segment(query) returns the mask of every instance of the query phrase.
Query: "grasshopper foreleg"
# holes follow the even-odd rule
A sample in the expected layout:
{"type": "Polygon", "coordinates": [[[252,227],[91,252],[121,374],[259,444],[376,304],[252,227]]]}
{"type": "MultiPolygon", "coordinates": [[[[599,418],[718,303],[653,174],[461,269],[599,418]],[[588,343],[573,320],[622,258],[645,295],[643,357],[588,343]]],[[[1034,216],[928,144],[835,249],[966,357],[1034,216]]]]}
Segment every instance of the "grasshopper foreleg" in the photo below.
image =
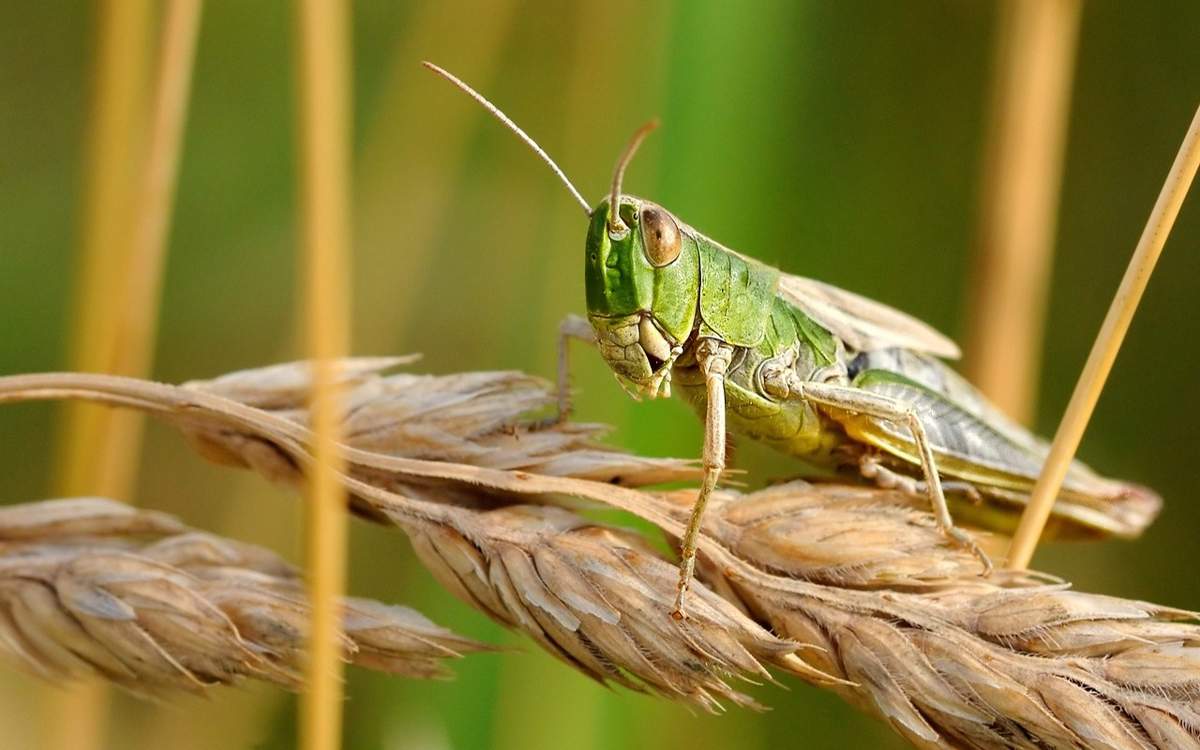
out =
{"type": "Polygon", "coordinates": [[[703,480],[681,543],[681,556],[677,594],[671,615],[677,619],[684,618],[684,600],[694,572],[697,544],[706,505],[716,486],[725,464],[726,432],[725,398],[724,379],[734,351],[732,347],[715,339],[705,338],[698,343],[696,351],[697,363],[705,378],[707,398],[703,455],[703,480]]]}
{"type": "Polygon", "coordinates": [[[570,383],[569,346],[572,338],[594,346],[596,342],[595,332],[587,320],[577,315],[569,315],[561,321],[559,328],[557,355],[557,412],[555,418],[546,421],[552,424],[559,424],[567,420],[572,410],[570,383]]]}
{"type": "Polygon", "coordinates": [[[949,512],[941,481],[937,471],[934,456],[921,420],[915,409],[906,403],[874,393],[844,386],[800,381],[791,384],[792,393],[813,403],[906,426],[911,434],[920,459],[926,489],[937,524],[944,535],[960,546],[970,550],[982,563],[985,575],[990,574],[993,566],[990,560],[970,536],[955,526],[949,512]]]}

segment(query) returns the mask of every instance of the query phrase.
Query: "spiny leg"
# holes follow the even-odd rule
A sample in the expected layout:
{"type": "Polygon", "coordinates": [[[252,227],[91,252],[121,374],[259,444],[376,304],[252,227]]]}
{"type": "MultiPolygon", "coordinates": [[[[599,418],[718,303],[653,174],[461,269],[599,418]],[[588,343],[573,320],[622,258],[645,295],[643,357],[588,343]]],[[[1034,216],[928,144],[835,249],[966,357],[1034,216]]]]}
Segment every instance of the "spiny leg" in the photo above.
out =
{"type": "Polygon", "coordinates": [[[703,480],[682,540],[678,586],[672,616],[678,620],[684,617],[684,600],[694,573],[697,544],[706,505],[716,486],[725,464],[725,444],[726,432],[724,379],[732,357],[733,348],[714,339],[702,339],[697,346],[697,362],[705,378],[707,400],[703,457],[703,480]]]}
{"type": "Polygon", "coordinates": [[[802,397],[815,403],[907,426],[912,436],[919,455],[926,486],[936,521],[942,533],[959,545],[971,551],[982,563],[985,575],[989,575],[994,565],[970,536],[955,526],[949,512],[934,457],[923,425],[915,409],[903,402],[877,394],[849,387],[809,382],[797,382],[794,389],[802,397]]]}

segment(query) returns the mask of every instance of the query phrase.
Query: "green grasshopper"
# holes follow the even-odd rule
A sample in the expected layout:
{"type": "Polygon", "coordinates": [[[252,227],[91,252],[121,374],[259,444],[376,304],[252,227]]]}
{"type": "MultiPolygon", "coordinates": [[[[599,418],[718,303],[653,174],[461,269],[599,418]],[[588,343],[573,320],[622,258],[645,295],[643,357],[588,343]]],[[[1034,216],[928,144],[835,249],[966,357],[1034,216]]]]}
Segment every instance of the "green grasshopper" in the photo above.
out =
{"type": "MultiPolygon", "coordinates": [[[[726,431],[753,438],[814,465],[854,471],[860,478],[929,498],[937,525],[950,542],[973,551],[986,575],[992,564],[971,538],[953,524],[945,490],[952,489],[958,512],[976,524],[1009,529],[1041,470],[1048,445],[994,409],[976,389],[937,358],[957,358],[957,345],[924,323],[881,304],[821,282],[784,273],[720,245],[652,202],[621,193],[624,171],[655,122],[638,129],[619,158],[608,195],[593,208],[536,142],[486,99],[444,69],[424,63],[479,102],[528,145],[552,169],[590,218],[584,253],[588,322],[571,317],[562,326],[559,347],[559,420],[570,412],[567,349],[570,337],[593,342],[624,388],[634,397],[668,397],[673,382],[704,420],[703,479],[681,545],[680,574],[673,615],[683,616],[684,600],[694,569],[697,541],[706,505],[725,467],[726,431]]],[[[1054,509],[1059,531],[1134,536],[1155,517],[1161,500],[1148,489],[1098,476],[1082,463],[1073,463],[1054,509]]]]}

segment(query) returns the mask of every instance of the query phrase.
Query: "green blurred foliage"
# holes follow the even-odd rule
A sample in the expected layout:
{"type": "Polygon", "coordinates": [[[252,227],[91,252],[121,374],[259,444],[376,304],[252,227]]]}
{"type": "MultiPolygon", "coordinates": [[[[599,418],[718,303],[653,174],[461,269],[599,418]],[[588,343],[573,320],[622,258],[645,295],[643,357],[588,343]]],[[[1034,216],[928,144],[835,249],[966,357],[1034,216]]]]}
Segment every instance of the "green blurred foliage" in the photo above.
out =
{"type": "MultiPolygon", "coordinates": [[[[355,4],[355,350],[360,353],[424,352],[427,370],[520,368],[552,376],[556,321],[582,309],[582,218],[567,195],[520,145],[456,92],[417,67],[427,57],[459,73],[497,101],[556,157],[590,198],[601,195],[617,150],[635,126],[655,113],[665,121],[631,169],[627,189],[655,199],[724,243],[789,270],[839,284],[915,313],[953,335],[963,333],[996,22],[996,6],[985,2],[526,2],[437,3],[366,0],[355,4]]],[[[155,376],[173,382],[296,357],[293,12],[285,2],[226,2],[206,6],[163,299],[155,376]]],[[[774,712],[707,717],[649,697],[600,688],[445,595],[416,564],[400,535],[355,524],[351,568],[353,593],[413,604],[443,624],[512,649],[463,660],[452,683],[413,683],[350,672],[346,747],[548,748],[553,747],[897,747],[889,731],[822,692],[798,685],[753,690],[774,712]]],[[[1038,426],[1052,431],[1200,93],[1200,6],[1191,1],[1094,0],[1087,4],[1081,31],[1038,426]]],[[[94,22],[92,5],[61,1],[0,6],[0,372],[38,371],[63,367],[78,233],[94,22]]],[[[1200,295],[1200,200],[1194,195],[1181,216],[1082,448],[1083,456],[1107,473],[1152,485],[1169,500],[1163,518],[1141,542],[1046,547],[1037,564],[1091,589],[1197,609],[1200,584],[1187,574],[1200,513],[1188,467],[1200,461],[1197,299],[1200,295]]],[[[296,554],[299,510],[293,498],[263,482],[202,464],[169,430],[150,429],[138,499],[202,525],[296,554]]],[[[117,700],[112,746],[142,747],[163,736],[231,747],[290,747],[293,699],[257,689],[167,708],[117,700]]],[[[657,454],[696,455],[701,435],[694,417],[680,403],[630,403],[596,356],[576,355],[579,418],[612,421],[618,444],[657,454]]],[[[51,484],[52,409],[6,406],[0,418],[0,501],[42,498],[51,484]]],[[[791,474],[791,463],[742,442],[737,461],[757,481],[791,474]]],[[[31,679],[4,675],[5,722],[30,701],[31,679]]]]}

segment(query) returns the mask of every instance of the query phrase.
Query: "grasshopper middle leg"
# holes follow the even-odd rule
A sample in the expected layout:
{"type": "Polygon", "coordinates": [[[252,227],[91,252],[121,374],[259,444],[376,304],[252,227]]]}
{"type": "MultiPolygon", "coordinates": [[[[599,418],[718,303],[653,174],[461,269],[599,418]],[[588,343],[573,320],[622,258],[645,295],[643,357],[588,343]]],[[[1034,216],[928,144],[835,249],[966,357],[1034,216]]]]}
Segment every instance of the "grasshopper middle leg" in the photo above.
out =
{"type": "MultiPolygon", "coordinates": [[[[871,480],[879,487],[885,489],[898,489],[907,494],[920,497],[929,497],[928,483],[894,471],[886,466],[878,456],[872,453],[866,453],[858,459],[859,472],[865,478],[871,480]]],[[[959,492],[973,503],[979,505],[983,498],[973,484],[963,481],[942,481],[943,492],[959,492]]]]}
{"type": "Polygon", "coordinates": [[[694,573],[697,545],[705,508],[725,466],[726,425],[724,380],[734,352],[731,346],[707,337],[698,343],[696,351],[697,362],[705,378],[707,399],[704,444],[702,460],[703,470],[702,484],[692,510],[681,544],[681,556],[676,599],[671,613],[677,620],[684,617],[685,598],[694,573]]]}
{"type": "Polygon", "coordinates": [[[790,384],[793,393],[814,403],[907,426],[917,449],[924,477],[924,485],[929,497],[936,521],[943,534],[960,546],[970,550],[982,563],[985,575],[990,574],[993,566],[990,560],[970,536],[955,526],[949,512],[942,485],[924,427],[916,410],[906,403],[874,393],[838,385],[798,381],[790,384]]]}

